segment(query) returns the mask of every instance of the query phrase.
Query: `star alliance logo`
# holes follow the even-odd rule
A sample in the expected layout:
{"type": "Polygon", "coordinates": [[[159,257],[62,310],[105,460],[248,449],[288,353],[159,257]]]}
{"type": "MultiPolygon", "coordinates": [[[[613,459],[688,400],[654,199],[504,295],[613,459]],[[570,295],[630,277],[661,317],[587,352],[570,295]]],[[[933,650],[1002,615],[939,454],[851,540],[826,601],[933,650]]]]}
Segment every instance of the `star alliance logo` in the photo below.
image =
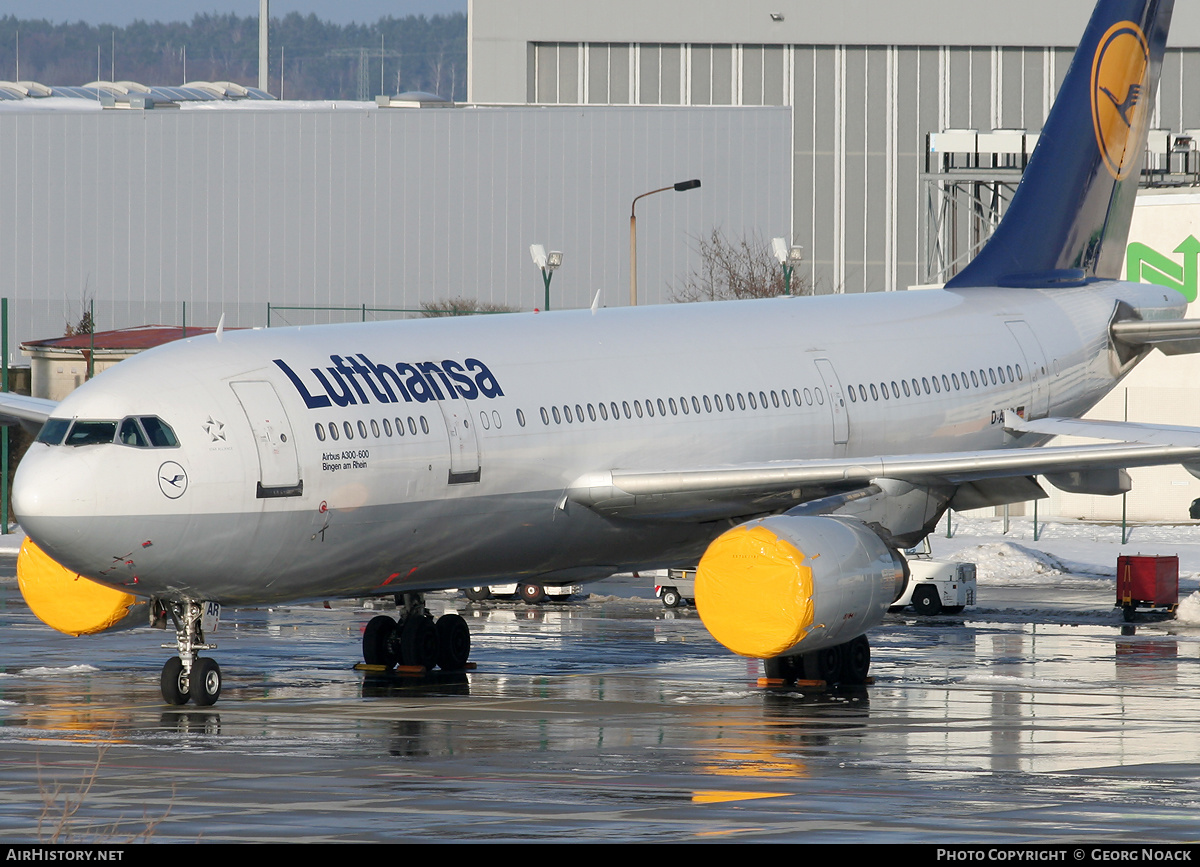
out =
{"type": "Polygon", "coordinates": [[[224,425],[221,421],[216,420],[210,415],[203,427],[204,431],[211,437],[211,442],[225,441],[224,425]]]}

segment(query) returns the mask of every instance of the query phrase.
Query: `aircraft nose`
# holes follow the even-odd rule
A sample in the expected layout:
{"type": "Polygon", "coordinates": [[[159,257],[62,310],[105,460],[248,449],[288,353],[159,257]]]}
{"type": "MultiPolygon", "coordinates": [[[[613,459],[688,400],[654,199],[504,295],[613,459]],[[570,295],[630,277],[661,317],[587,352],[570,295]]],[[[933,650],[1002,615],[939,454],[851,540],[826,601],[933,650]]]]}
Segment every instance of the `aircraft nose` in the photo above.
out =
{"type": "Polygon", "coordinates": [[[80,534],[80,519],[97,514],[97,489],[94,476],[93,457],[35,443],[22,459],[14,479],[12,502],[16,518],[26,532],[46,551],[57,558],[80,534]]]}

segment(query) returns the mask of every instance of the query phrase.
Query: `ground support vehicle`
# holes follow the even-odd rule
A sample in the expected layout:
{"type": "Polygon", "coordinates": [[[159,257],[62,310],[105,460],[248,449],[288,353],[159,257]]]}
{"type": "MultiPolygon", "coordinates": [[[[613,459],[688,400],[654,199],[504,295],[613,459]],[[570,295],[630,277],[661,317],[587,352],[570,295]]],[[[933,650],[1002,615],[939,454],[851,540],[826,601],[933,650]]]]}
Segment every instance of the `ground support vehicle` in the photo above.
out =
{"type": "Polygon", "coordinates": [[[667,608],[676,608],[683,604],[695,606],[695,569],[665,569],[666,574],[656,573],[655,594],[667,608]]]}
{"type": "Polygon", "coordinates": [[[1164,608],[1170,616],[1174,616],[1178,603],[1178,556],[1120,555],[1118,559],[1116,597],[1115,605],[1121,608],[1126,622],[1133,622],[1137,608],[1164,608]]]}
{"type": "Polygon", "coordinates": [[[534,582],[467,587],[462,589],[464,594],[470,601],[482,601],[490,599],[511,599],[518,598],[530,605],[538,604],[545,601],[565,601],[582,590],[581,586],[569,584],[542,584],[534,582]]]}
{"type": "Polygon", "coordinates": [[[892,604],[892,611],[910,605],[920,615],[953,614],[961,613],[965,607],[976,603],[976,564],[934,559],[910,555],[908,562],[910,576],[905,592],[892,604]]]}

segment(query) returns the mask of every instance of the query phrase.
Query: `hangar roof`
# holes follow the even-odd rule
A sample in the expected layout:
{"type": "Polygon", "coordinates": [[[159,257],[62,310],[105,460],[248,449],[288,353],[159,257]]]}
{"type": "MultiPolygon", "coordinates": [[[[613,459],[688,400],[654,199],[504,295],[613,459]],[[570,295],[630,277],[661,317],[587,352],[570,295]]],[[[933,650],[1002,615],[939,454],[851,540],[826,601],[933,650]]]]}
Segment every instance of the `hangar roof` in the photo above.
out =
{"type": "Polygon", "coordinates": [[[61,97],[102,101],[107,97],[119,102],[128,102],[130,96],[148,98],[156,104],[190,102],[257,100],[274,100],[273,96],[265,91],[227,81],[215,82],[193,81],[180,86],[149,86],[133,81],[94,81],[80,86],[49,86],[33,81],[0,81],[0,100],[19,100],[61,97]]]}

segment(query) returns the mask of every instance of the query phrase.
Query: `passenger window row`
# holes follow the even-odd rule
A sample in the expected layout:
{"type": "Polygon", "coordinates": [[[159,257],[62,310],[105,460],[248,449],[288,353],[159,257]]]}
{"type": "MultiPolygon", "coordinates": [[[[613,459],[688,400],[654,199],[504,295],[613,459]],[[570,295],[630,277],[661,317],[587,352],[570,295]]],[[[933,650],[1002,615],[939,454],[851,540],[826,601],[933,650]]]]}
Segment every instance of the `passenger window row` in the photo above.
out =
{"type": "MultiPolygon", "coordinates": [[[[582,404],[540,407],[540,415],[544,425],[596,421],[660,417],[707,413],[753,410],[785,407],[823,405],[826,399],[821,388],[794,388],[789,391],[785,389],[753,392],[682,396],[677,399],[673,397],[618,402],[614,401],[582,404]]],[[[523,414],[518,411],[518,421],[524,426],[523,414]]]]}
{"type": "Polygon", "coordinates": [[[913,378],[896,381],[865,384],[856,384],[849,386],[848,393],[851,402],[889,400],[926,395],[933,395],[974,388],[980,388],[1024,381],[1024,372],[1020,364],[999,366],[955,373],[934,375],[930,377],[913,378]]]}
{"type": "Polygon", "coordinates": [[[407,429],[410,435],[416,436],[419,428],[422,434],[429,434],[429,425],[425,415],[416,418],[409,416],[406,421],[397,416],[394,421],[386,418],[381,421],[374,420],[366,421],[360,420],[353,424],[349,421],[343,421],[340,428],[338,422],[316,423],[314,428],[317,439],[323,442],[327,439],[337,441],[343,436],[348,440],[353,440],[357,436],[362,439],[368,438],[368,434],[374,438],[399,436],[404,437],[407,429]]]}

